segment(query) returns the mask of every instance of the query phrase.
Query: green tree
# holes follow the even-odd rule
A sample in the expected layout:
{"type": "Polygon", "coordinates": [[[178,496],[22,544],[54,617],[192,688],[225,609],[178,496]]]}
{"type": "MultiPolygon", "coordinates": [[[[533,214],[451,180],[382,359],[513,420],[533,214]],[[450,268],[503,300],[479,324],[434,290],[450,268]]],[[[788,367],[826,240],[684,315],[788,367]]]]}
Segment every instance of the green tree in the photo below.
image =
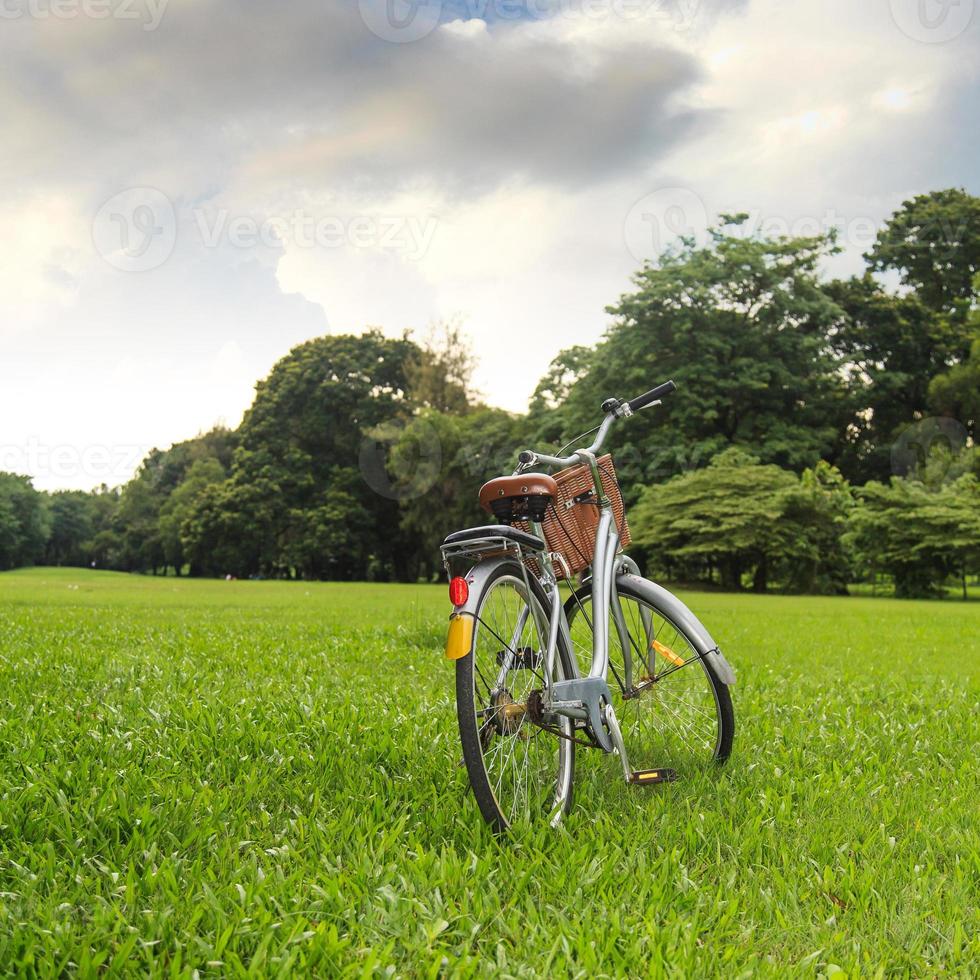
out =
{"type": "Polygon", "coordinates": [[[136,477],[125,486],[121,494],[117,517],[117,528],[120,547],[116,560],[120,569],[126,571],[152,571],[154,575],[165,568],[166,563],[158,526],[159,512],[167,496],[155,488],[152,467],[159,451],[155,450],[144,462],[136,477]]]}
{"type": "Polygon", "coordinates": [[[575,403],[569,403],[569,393],[586,379],[593,367],[597,353],[594,348],[579,345],[561,351],[552,361],[548,370],[535,389],[530,402],[530,419],[535,442],[550,443],[561,442],[563,436],[572,437],[575,424],[575,403]]]}
{"type": "Polygon", "coordinates": [[[946,373],[932,379],[928,391],[930,404],[934,411],[960,420],[976,440],[980,419],[980,334],[972,343],[968,359],[952,368],[946,373]]]}
{"type": "Polygon", "coordinates": [[[833,346],[846,368],[853,415],[839,460],[841,467],[855,483],[874,478],[887,479],[891,472],[891,447],[902,431],[928,411],[931,381],[955,363],[962,345],[958,331],[952,331],[945,319],[929,309],[914,293],[898,297],[882,289],[870,276],[831,283],[827,288],[843,312],[833,331],[833,346]]]}
{"type": "Polygon", "coordinates": [[[423,412],[400,431],[393,443],[388,469],[400,497],[400,525],[410,551],[411,577],[432,578],[441,568],[440,544],[448,533],[465,527],[493,523],[493,519],[479,508],[478,489],[487,480],[513,471],[524,434],[524,419],[499,409],[480,407],[464,416],[452,416],[431,411],[423,412]]]}
{"type": "Polygon", "coordinates": [[[96,511],[92,494],[81,491],[60,491],[52,494],[48,500],[50,531],[44,553],[44,564],[59,566],[78,566],[87,564],[89,560],[88,546],[96,531],[95,517],[96,511]]]}
{"type": "Polygon", "coordinates": [[[129,571],[165,571],[168,566],[181,559],[175,526],[164,519],[165,530],[160,520],[168,501],[196,464],[209,460],[216,461],[224,470],[230,466],[237,435],[222,427],[218,427],[193,439],[178,443],[167,450],[154,449],[147,455],[134,478],[122,489],[114,527],[120,542],[120,549],[115,553],[119,568],[129,571]]]}
{"type": "Polygon", "coordinates": [[[388,339],[375,330],[360,336],[327,336],[302,344],[281,360],[258,386],[255,401],[243,420],[229,480],[219,489],[205,494],[191,518],[182,524],[182,540],[198,562],[220,562],[233,574],[294,575],[325,575],[326,563],[311,563],[311,551],[298,543],[305,529],[316,528],[319,542],[327,541],[323,527],[327,515],[343,513],[345,497],[336,490],[356,498],[367,517],[362,522],[359,511],[349,513],[363,531],[355,560],[348,548],[343,561],[355,562],[343,574],[363,578],[371,567],[384,567],[386,574],[407,575],[404,539],[399,529],[398,500],[375,489],[359,472],[370,460],[371,441],[367,434],[383,423],[411,417],[414,405],[409,396],[408,365],[419,357],[419,348],[408,339],[388,339]]]}
{"type": "Polygon", "coordinates": [[[834,592],[840,589],[840,580],[827,572],[840,554],[838,540],[843,529],[841,514],[846,508],[847,491],[840,474],[826,463],[809,473],[803,481],[793,473],[759,461],[736,447],[717,455],[707,467],[675,477],[662,485],[648,488],[629,516],[634,542],[649,549],[654,558],[670,575],[703,576],[718,568],[724,588],[740,590],[744,574],[752,573],[754,590],[765,591],[772,575],[780,572],[790,588],[814,590],[822,577],[834,592]]]}
{"type": "Polygon", "coordinates": [[[866,257],[873,271],[896,270],[904,284],[913,288],[922,302],[934,311],[953,313],[969,305],[974,295],[973,281],[980,269],[980,199],[960,189],[952,188],[916,196],[904,202],[879,233],[875,244],[866,257]]]}
{"type": "Polygon", "coordinates": [[[893,478],[888,485],[872,481],[859,491],[863,505],[852,510],[847,540],[861,563],[870,568],[887,572],[894,577],[896,594],[901,597],[940,595],[942,585],[952,574],[961,577],[964,583],[967,574],[980,570],[980,482],[970,473],[936,489],[917,480],[893,478]]]}
{"type": "Polygon", "coordinates": [[[218,484],[209,484],[201,490],[181,524],[180,533],[182,552],[193,576],[201,575],[222,576],[228,574],[243,577],[258,572],[263,543],[257,533],[257,523],[252,519],[254,507],[259,509],[273,499],[262,495],[272,489],[259,483],[249,488],[236,486],[230,479],[218,484]]]}
{"type": "Polygon", "coordinates": [[[219,459],[214,457],[199,458],[192,464],[181,482],[176,485],[161,507],[157,521],[157,531],[161,544],[165,563],[174,568],[175,574],[179,576],[186,560],[181,533],[182,525],[190,516],[196,502],[206,488],[222,482],[227,474],[219,459]]]}
{"type": "Polygon", "coordinates": [[[965,426],[976,442],[980,420],[980,309],[975,300],[980,294],[980,273],[974,279],[974,303],[968,314],[963,333],[969,340],[969,351],[967,356],[951,367],[948,371],[933,378],[929,387],[929,402],[932,410],[957,419],[965,426]]]}
{"type": "MultiPolygon", "coordinates": [[[[827,334],[842,312],[817,277],[819,264],[836,246],[826,237],[760,240],[743,236],[736,227],[715,228],[708,246],[699,247],[691,240],[662,256],[658,266],[646,265],[635,277],[636,290],[610,309],[616,319],[593,357],[560,361],[553,372],[560,380],[563,368],[586,370],[572,385],[559,417],[567,438],[595,424],[600,403],[607,396],[632,397],[671,377],[679,387],[659,409],[642,413],[616,433],[616,461],[628,496],[646,484],[705,462],[731,445],[746,447],[765,461],[800,470],[824,457],[833,459],[850,418],[846,390],[827,334]]],[[[554,399],[551,380],[541,397],[554,399]]],[[[538,429],[545,430],[548,421],[537,418],[538,429]]]]}
{"type": "Polygon", "coordinates": [[[42,558],[49,531],[49,519],[43,496],[35,490],[29,477],[0,471],[0,570],[37,564],[42,558]]]}
{"type": "Polygon", "coordinates": [[[122,548],[121,537],[115,529],[119,524],[118,515],[121,492],[118,488],[110,488],[104,484],[87,495],[93,533],[91,540],[84,543],[81,564],[88,565],[94,561],[99,568],[121,568],[121,556],[122,548]]]}
{"type": "Polygon", "coordinates": [[[844,544],[844,536],[848,528],[848,518],[856,504],[854,492],[839,470],[825,461],[820,461],[814,468],[805,470],[800,478],[799,486],[786,493],[782,520],[795,524],[805,532],[806,547],[798,553],[784,556],[777,570],[789,592],[845,595],[852,576],[850,557],[844,544]]]}
{"type": "Polygon", "coordinates": [[[366,553],[365,546],[371,539],[371,517],[359,496],[344,489],[343,484],[355,481],[358,475],[352,471],[324,491],[318,501],[304,509],[295,509],[290,513],[284,553],[286,563],[302,578],[328,580],[348,580],[360,577],[370,577],[370,555],[366,553]]]}
{"type": "Polygon", "coordinates": [[[475,362],[473,354],[458,320],[451,320],[431,327],[421,348],[406,359],[405,370],[409,398],[415,405],[453,414],[464,414],[470,409],[472,402],[471,380],[475,362]]]}

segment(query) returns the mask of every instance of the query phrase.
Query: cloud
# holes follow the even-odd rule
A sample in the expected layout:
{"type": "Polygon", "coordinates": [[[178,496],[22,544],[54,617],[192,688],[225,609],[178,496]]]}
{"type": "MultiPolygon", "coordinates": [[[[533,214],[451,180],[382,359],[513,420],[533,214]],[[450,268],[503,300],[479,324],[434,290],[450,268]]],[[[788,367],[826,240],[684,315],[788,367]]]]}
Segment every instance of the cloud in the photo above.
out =
{"type": "Polygon", "coordinates": [[[159,186],[169,178],[196,195],[239,176],[267,185],[316,182],[368,191],[429,179],[452,184],[467,193],[521,176],[540,181],[583,182],[648,164],[686,134],[698,116],[680,98],[700,77],[696,59],[676,47],[661,18],[640,21],[628,32],[622,19],[555,14],[545,22],[524,20],[468,30],[451,21],[415,44],[395,45],[374,36],[349,3],[241,4],[227,0],[204,3],[172,0],[158,30],[143,35],[122,21],[17,21],[2,39],[7,140],[17,150],[0,174],[8,184],[24,179],[23,159],[39,161],[32,177],[60,183],[70,174],[104,194],[123,182],[159,186]]]}
{"type": "MultiPolygon", "coordinates": [[[[143,29],[151,20],[24,18],[0,23],[0,115],[4,120],[0,216],[8,233],[0,243],[0,446],[170,443],[223,419],[234,424],[251,397],[251,384],[293,345],[318,333],[381,326],[393,335],[460,312],[466,317],[479,361],[477,383],[491,401],[519,410],[554,354],[569,344],[595,342],[608,322],[603,308],[629,287],[629,275],[663,238],[629,226],[639,201],[663,201],[673,187],[705,220],[721,211],[750,210],[759,228],[827,220],[873,228],[906,196],[953,183],[980,190],[976,88],[980,18],[944,41],[915,23],[915,5],[901,0],[862,5],[844,0],[607,0],[427,0],[434,16],[418,40],[385,39],[387,0],[303,0],[282,4],[217,0],[170,0],[155,31],[143,29]],[[172,234],[159,265],[138,249],[126,273],[102,258],[112,233],[140,234],[172,234]],[[116,212],[160,194],[173,217],[116,212]]],[[[854,233],[834,271],[855,271],[863,248],[854,233]]],[[[71,476],[42,474],[46,486],[96,483],[87,471],[71,476]]]]}

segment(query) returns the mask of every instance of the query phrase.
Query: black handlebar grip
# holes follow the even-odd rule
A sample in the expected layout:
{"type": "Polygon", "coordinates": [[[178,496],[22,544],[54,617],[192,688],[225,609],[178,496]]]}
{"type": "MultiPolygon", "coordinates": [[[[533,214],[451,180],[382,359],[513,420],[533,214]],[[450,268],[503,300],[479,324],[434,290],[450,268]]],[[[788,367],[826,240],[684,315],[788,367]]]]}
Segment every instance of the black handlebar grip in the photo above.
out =
{"type": "Polygon", "coordinates": [[[676,390],[676,385],[671,379],[629,402],[630,409],[634,412],[641,410],[653,402],[676,390]]]}
{"type": "Polygon", "coordinates": [[[522,451],[519,455],[518,460],[520,464],[526,465],[531,463],[535,459],[534,454],[529,451],[522,451]]]}

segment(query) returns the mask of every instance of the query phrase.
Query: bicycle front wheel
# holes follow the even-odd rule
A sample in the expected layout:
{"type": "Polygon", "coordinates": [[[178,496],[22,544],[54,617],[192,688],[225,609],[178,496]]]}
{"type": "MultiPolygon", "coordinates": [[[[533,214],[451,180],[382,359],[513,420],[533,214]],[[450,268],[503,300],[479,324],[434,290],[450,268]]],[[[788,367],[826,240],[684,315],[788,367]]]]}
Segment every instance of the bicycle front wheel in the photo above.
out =
{"type": "MultiPolygon", "coordinates": [[[[518,563],[504,562],[488,578],[478,604],[471,652],[456,662],[457,712],[464,759],[472,788],[483,817],[500,833],[516,822],[546,820],[555,826],[571,805],[574,764],[573,726],[567,718],[559,719],[555,726],[543,726],[540,708],[545,681],[548,614],[546,596],[537,581],[529,575],[530,591],[518,563]]],[[[568,677],[569,651],[560,645],[553,680],[568,677]]]]}
{"type": "MultiPolygon", "coordinates": [[[[609,687],[631,766],[635,771],[667,767],[675,769],[681,775],[690,775],[709,764],[726,762],[731,752],[734,734],[734,712],[729,689],[716,673],[710,661],[700,657],[692,638],[657,605],[655,594],[644,587],[644,579],[620,580],[618,588],[630,661],[624,656],[620,632],[611,612],[609,618],[609,687]]],[[[575,654],[580,670],[587,670],[592,654],[593,621],[590,586],[584,586],[565,602],[575,654]]]]}

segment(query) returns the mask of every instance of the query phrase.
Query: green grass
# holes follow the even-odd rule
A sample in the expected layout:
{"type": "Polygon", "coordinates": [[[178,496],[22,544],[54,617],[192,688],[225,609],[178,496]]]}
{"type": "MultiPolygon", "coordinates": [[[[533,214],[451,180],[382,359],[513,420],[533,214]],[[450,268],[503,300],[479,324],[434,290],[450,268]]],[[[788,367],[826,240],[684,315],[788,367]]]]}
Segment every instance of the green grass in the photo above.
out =
{"type": "Polygon", "coordinates": [[[451,667],[440,656],[448,604],[442,587],[201,582],[45,569],[0,575],[0,970],[7,973],[91,975],[112,972],[233,976],[242,973],[552,976],[975,975],[980,972],[977,744],[980,604],[706,595],[686,597],[718,639],[738,674],[736,747],[729,767],[718,776],[643,790],[618,785],[615,759],[580,752],[575,809],[561,830],[527,830],[496,841],[482,823],[458,763],[451,667]]]}

